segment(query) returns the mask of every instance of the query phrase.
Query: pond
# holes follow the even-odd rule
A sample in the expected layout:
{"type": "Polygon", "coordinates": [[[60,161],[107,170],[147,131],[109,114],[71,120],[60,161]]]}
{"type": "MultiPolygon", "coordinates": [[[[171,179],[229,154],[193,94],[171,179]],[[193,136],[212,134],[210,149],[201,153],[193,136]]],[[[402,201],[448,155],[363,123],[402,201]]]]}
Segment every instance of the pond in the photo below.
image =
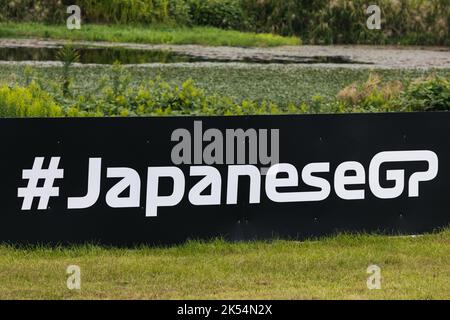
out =
{"type": "MultiPolygon", "coordinates": [[[[288,56],[280,55],[269,58],[247,57],[225,58],[220,58],[180,53],[167,50],[147,50],[111,47],[78,47],[77,50],[80,56],[80,63],[87,64],[113,64],[116,60],[123,64],[165,63],[213,62],[221,62],[223,63],[234,62],[272,64],[316,64],[320,63],[345,64],[361,64],[362,62],[355,61],[346,56],[288,56]]],[[[60,48],[56,47],[0,47],[0,61],[58,61],[57,54],[60,48]]]]}

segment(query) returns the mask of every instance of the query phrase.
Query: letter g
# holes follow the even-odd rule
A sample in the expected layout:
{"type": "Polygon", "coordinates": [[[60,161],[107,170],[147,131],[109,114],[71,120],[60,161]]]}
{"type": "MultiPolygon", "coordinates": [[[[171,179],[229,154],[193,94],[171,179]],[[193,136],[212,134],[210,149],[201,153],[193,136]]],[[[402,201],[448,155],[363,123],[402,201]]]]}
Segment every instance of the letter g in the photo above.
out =
{"type": "Polygon", "coordinates": [[[424,150],[419,151],[403,151],[381,152],[374,157],[371,162],[369,172],[369,182],[372,193],[377,197],[383,199],[393,199],[399,197],[404,192],[405,178],[405,174],[404,170],[388,170],[386,173],[386,180],[395,181],[394,187],[388,188],[384,188],[380,185],[380,181],[379,177],[380,173],[380,167],[383,163],[396,162],[417,162],[424,161],[428,163],[429,167],[427,171],[421,172],[417,172],[411,175],[408,185],[409,191],[409,197],[419,197],[419,182],[430,181],[437,177],[438,171],[438,157],[435,152],[424,150]]]}

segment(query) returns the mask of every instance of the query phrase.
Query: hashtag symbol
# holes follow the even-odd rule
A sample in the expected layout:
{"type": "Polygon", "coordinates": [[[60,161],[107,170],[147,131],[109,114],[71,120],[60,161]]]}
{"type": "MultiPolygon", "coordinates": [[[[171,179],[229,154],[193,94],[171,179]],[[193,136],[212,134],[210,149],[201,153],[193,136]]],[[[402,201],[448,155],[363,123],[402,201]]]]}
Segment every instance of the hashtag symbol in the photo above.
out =
{"type": "Polygon", "coordinates": [[[23,199],[22,210],[31,210],[34,198],[39,198],[38,210],[44,210],[48,208],[48,204],[51,197],[59,197],[59,187],[54,187],[54,183],[56,179],[63,179],[64,169],[58,169],[60,157],[52,157],[48,169],[43,169],[44,157],[36,157],[33,166],[31,170],[27,169],[23,170],[22,177],[25,180],[29,180],[26,188],[18,188],[18,197],[23,199]],[[38,187],[39,180],[44,180],[44,183],[42,187],[38,187]]]}

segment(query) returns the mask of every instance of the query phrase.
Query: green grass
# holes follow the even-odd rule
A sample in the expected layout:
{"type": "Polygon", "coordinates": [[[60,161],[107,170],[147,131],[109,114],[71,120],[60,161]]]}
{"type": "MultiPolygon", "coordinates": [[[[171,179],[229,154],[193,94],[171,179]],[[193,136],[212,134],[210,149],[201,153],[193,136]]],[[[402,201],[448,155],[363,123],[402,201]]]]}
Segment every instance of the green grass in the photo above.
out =
{"type": "MultiPolygon", "coordinates": [[[[238,68],[230,66],[224,67],[189,67],[165,65],[166,66],[147,68],[137,67],[129,68],[131,85],[135,85],[145,80],[153,79],[158,76],[163,80],[178,85],[190,78],[194,80],[197,86],[205,90],[208,94],[218,94],[231,97],[238,101],[245,99],[250,99],[258,101],[268,100],[283,106],[291,102],[297,104],[304,102],[311,102],[314,96],[319,95],[325,100],[333,100],[338,92],[343,88],[355,82],[365,81],[371,72],[377,73],[386,81],[400,80],[405,83],[412,79],[433,74],[444,76],[450,76],[450,70],[386,70],[305,68],[293,66],[261,67],[254,67],[238,68]]],[[[73,69],[73,84],[77,92],[84,94],[97,87],[98,80],[111,74],[111,66],[97,67],[77,68],[73,69]]],[[[0,66],[0,82],[20,83],[24,84],[25,74],[23,66],[0,66]]],[[[55,80],[61,73],[60,68],[50,67],[33,69],[36,75],[44,80],[55,80]]]]}
{"type": "Polygon", "coordinates": [[[154,44],[192,44],[214,46],[229,46],[250,47],[254,46],[265,47],[269,47],[285,45],[299,45],[301,42],[299,38],[293,37],[286,37],[270,34],[260,34],[206,27],[156,26],[140,26],[103,25],[83,24],[81,30],[68,30],[65,25],[48,25],[33,23],[0,23],[0,37],[7,38],[33,38],[58,39],[97,41],[124,42],[154,44]]]}
{"type": "Polygon", "coordinates": [[[227,243],[220,240],[206,243],[194,242],[170,248],[153,248],[121,249],[92,246],[65,248],[15,248],[0,245],[0,299],[450,299],[449,281],[450,277],[450,229],[442,232],[418,237],[391,237],[371,235],[343,235],[317,241],[295,242],[279,241],[269,242],[227,243]],[[78,265],[81,269],[81,291],[69,291],[66,286],[66,268],[70,265],[78,265]],[[376,264],[381,268],[382,290],[368,290],[366,286],[368,265],[376,264]]]}

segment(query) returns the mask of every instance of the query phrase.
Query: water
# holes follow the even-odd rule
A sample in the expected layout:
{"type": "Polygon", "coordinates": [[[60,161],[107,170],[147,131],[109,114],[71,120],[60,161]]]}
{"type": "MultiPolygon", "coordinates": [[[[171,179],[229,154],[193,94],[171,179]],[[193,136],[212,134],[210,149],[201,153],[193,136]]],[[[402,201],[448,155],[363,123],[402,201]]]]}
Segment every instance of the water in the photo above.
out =
{"type": "MultiPolygon", "coordinates": [[[[177,55],[169,51],[159,50],[136,50],[120,48],[84,48],[76,48],[80,56],[80,63],[89,64],[113,64],[116,60],[124,64],[161,63],[190,62],[189,57],[177,55]]],[[[60,48],[10,47],[0,48],[0,61],[58,61],[57,54],[60,48]]]]}
{"type": "MultiPolygon", "coordinates": [[[[177,53],[166,50],[143,50],[123,48],[105,47],[87,48],[89,47],[79,47],[77,50],[80,56],[80,63],[87,64],[113,64],[116,60],[123,64],[163,63],[171,63],[208,62],[218,62],[227,63],[232,62],[255,63],[271,64],[275,63],[286,64],[315,64],[319,63],[348,64],[362,63],[343,56],[316,56],[312,57],[290,56],[278,56],[268,59],[252,57],[229,59],[214,58],[177,53]]],[[[49,48],[33,47],[2,47],[0,50],[0,61],[58,61],[57,54],[60,48],[47,47],[49,48]]]]}

